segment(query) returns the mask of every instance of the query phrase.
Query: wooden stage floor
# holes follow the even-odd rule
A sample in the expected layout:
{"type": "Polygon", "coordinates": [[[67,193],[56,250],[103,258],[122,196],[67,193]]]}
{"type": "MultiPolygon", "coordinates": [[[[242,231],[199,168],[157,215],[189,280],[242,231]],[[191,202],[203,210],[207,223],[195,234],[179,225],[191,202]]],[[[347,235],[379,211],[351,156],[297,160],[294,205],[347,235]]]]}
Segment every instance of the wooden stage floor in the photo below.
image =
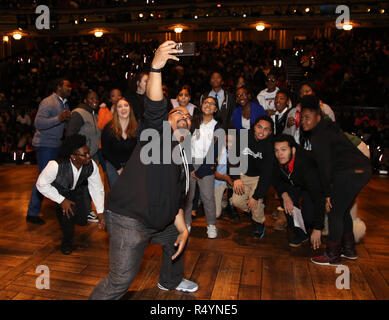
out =
{"type": "MultiPolygon", "coordinates": [[[[195,293],[164,292],[157,288],[161,253],[161,247],[151,244],[146,251],[139,273],[124,299],[145,299],[166,300],[173,299],[200,300],[321,299],[389,299],[389,178],[374,177],[358,198],[359,215],[367,224],[367,235],[357,247],[360,258],[356,261],[345,261],[351,273],[350,291],[336,289],[336,268],[318,266],[311,263],[309,257],[313,256],[309,244],[299,248],[289,248],[287,241],[287,231],[275,231],[271,226],[273,222],[270,213],[277,203],[272,198],[266,210],[266,237],[261,240],[250,238],[251,231],[249,219],[244,215],[238,224],[223,216],[217,222],[219,233],[218,239],[207,239],[205,217],[197,217],[194,221],[185,258],[185,276],[199,283],[199,290],[195,293]]],[[[45,198],[42,211],[46,224],[42,226],[26,224],[25,217],[31,191],[37,172],[36,166],[27,165],[15,166],[0,166],[0,299],[86,299],[96,284],[108,273],[108,236],[94,224],[76,228],[76,242],[87,240],[90,244],[89,248],[78,249],[68,256],[63,255],[59,249],[61,235],[55,215],[55,205],[45,198]],[[48,266],[50,271],[50,290],[36,289],[36,280],[39,275],[36,271],[38,265],[48,266]]]]}

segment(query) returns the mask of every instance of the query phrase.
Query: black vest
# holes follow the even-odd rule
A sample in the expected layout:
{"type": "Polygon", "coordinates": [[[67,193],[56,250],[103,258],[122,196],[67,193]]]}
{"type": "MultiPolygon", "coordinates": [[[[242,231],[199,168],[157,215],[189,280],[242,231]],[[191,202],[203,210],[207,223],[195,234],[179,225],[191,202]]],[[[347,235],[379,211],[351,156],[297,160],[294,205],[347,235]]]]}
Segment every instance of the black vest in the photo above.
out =
{"type": "MultiPolygon", "coordinates": [[[[74,178],[72,169],[70,159],[62,161],[58,161],[58,172],[56,178],[52,183],[52,186],[56,188],[61,195],[66,198],[70,192],[74,182],[74,178]]],[[[87,180],[93,172],[93,165],[92,160],[88,165],[84,165],[81,170],[79,178],[75,187],[75,190],[80,186],[84,184],[87,185],[87,180]]]]}

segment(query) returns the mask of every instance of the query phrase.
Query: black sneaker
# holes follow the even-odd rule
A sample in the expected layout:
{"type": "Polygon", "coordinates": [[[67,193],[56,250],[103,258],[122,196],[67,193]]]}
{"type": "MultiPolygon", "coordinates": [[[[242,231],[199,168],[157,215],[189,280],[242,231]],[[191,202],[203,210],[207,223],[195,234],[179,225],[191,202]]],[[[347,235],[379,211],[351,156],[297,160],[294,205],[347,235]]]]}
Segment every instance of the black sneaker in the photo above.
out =
{"type": "Polygon", "coordinates": [[[225,209],[226,212],[229,218],[233,220],[238,221],[240,220],[239,213],[237,212],[236,211],[229,203],[225,209]]]}
{"type": "Polygon", "coordinates": [[[309,239],[308,235],[303,232],[302,229],[298,228],[295,228],[293,238],[289,240],[289,246],[294,247],[298,247],[300,246],[309,239]]]}
{"type": "Polygon", "coordinates": [[[65,255],[70,255],[74,249],[73,245],[69,244],[62,244],[61,247],[61,252],[65,255]]]}
{"type": "Polygon", "coordinates": [[[31,223],[39,225],[43,225],[45,224],[45,220],[44,220],[38,216],[31,216],[27,215],[26,217],[26,221],[31,223]]]}
{"type": "Polygon", "coordinates": [[[255,226],[253,234],[253,237],[261,239],[264,237],[266,228],[265,229],[265,225],[262,223],[255,223],[254,226],[255,226]]]}

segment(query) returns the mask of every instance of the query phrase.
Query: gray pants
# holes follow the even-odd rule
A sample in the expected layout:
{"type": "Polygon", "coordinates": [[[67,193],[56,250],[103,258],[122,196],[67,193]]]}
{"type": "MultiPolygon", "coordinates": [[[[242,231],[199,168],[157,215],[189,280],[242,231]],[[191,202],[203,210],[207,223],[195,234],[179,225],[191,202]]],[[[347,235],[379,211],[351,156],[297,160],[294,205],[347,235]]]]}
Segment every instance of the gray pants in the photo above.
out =
{"type": "MultiPolygon", "coordinates": [[[[206,220],[208,225],[216,225],[216,211],[214,182],[215,178],[214,175],[210,175],[204,177],[198,181],[191,177],[190,178],[190,182],[189,191],[186,199],[184,212],[185,216],[185,221],[189,226],[192,222],[192,209],[193,201],[195,194],[196,182],[199,188],[200,198],[203,204],[204,212],[206,216],[206,220]]],[[[195,171],[201,166],[194,164],[195,171]]]]}
{"type": "Polygon", "coordinates": [[[107,209],[104,215],[108,232],[110,235],[110,269],[109,273],[94,289],[89,298],[91,300],[108,300],[119,299],[125,294],[135,278],[137,274],[146,248],[149,242],[159,244],[163,246],[162,259],[162,263],[160,271],[159,283],[166,288],[171,289],[175,289],[183,279],[183,253],[173,261],[171,258],[177,250],[174,244],[179,233],[173,223],[162,231],[158,231],[146,228],[142,223],[137,220],[111,212],[107,209]]]}

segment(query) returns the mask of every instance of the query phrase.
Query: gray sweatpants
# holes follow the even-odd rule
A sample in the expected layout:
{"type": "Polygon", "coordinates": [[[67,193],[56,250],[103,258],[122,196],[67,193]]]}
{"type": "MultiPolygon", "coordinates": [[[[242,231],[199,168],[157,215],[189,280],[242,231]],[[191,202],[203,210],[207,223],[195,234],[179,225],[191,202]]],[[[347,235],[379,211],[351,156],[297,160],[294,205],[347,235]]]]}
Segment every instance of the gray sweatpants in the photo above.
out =
{"type": "MultiPolygon", "coordinates": [[[[214,181],[215,179],[214,175],[210,175],[204,177],[198,181],[191,177],[190,178],[189,192],[188,193],[185,204],[185,209],[184,211],[186,224],[191,225],[192,221],[192,211],[193,201],[195,194],[196,182],[199,188],[200,198],[203,204],[204,210],[206,216],[206,220],[208,225],[216,225],[216,213],[214,181]]],[[[195,171],[201,166],[194,164],[195,171]]]]}

